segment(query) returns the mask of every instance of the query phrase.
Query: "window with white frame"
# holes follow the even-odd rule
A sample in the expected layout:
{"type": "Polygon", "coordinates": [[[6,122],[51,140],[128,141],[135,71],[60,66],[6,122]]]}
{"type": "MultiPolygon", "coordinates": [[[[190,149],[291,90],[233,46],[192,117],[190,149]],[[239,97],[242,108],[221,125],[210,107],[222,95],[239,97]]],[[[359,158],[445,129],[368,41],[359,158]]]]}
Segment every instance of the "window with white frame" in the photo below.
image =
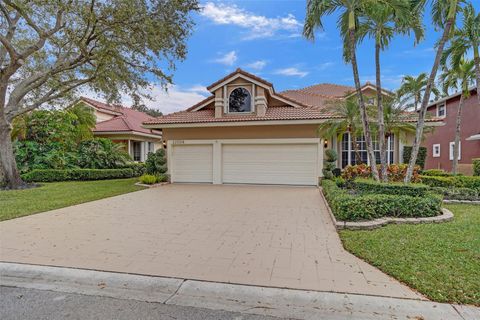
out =
{"type": "Polygon", "coordinates": [[[229,100],[228,113],[247,113],[252,112],[252,99],[249,91],[242,87],[240,87],[235,89],[230,93],[229,100]]]}
{"type": "Polygon", "coordinates": [[[437,105],[437,112],[436,116],[442,118],[446,117],[446,103],[444,102],[437,105]]]}
{"type": "Polygon", "coordinates": [[[441,152],[440,148],[440,144],[433,144],[433,148],[432,153],[433,157],[440,157],[440,152],[441,152]]]}
{"type": "MultiPolygon", "coordinates": [[[[454,159],[454,154],[455,142],[450,142],[450,146],[449,159],[452,160],[454,159]]],[[[462,159],[461,158],[461,143],[459,140],[458,153],[458,160],[462,159]]]]}
{"type": "MultiPolygon", "coordinates": [[[[355,139],[352,137],[350,133],[345,133],[342,138],[341,146],[342,164],[342,168],[348,165],[354,165],[364,163],[369,164],[368,154],[367,149],[367,145],[364,137],[362,136],[355,139]]],[[[386,139],[387,159],[387,163],[392,164],[394,160],[395,141],[393,133],[386,139]]],[[[374,140],[374,150],[377,163],[380,163],[380,154],[378,142],[374,140]]]]}

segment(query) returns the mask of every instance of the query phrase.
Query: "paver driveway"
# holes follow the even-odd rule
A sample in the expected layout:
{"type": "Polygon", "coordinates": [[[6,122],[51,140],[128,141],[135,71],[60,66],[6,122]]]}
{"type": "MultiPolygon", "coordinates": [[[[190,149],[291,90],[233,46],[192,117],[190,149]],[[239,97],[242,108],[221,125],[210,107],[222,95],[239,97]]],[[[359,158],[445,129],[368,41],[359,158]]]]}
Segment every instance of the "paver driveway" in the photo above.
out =
{"type": "Polygon", "coordinates": [[[83,268],[254,285],[368,294],[398,297],[421,298],[415,292],[345,251],[333,226],[324,203],[317,188],[253,186],[168,185],[12,220],[0,222],[0,261],[83,268]]]}

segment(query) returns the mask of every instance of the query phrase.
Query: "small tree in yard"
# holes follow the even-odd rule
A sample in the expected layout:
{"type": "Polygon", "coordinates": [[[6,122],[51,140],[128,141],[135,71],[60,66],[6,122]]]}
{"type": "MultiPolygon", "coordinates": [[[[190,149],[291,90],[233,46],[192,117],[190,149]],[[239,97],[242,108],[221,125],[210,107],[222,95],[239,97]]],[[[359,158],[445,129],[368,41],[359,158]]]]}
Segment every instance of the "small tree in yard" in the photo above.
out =
{"type": "Polygon", "coordinates": [[[336,162],[338,158],[336,151],[332,149],[327,149],[325,152],[324,167],[322,170],[323,175],[325,179],[332,179],[334,176],[333,171],[336,167],[336,162]]]}
{"type": "Polygon", "coordinates": [[[165,175],[167,171],[167,162],[164,149],[158,149],[157,151],[153,153],[149,153],[146,162],[145,162],[147,174],[154,175],[161,177],[162,178],[158,180],[165,180],[165,175]]]}
{"type": "Polygon", "coordinates": [[[184,59],[186,55],[186,39],[190,35],[193,24],[190,13],[199,9],[197,0],[127,0],[109,1],[87,0],[53,0],[49,1],[1,0],[0,8],[0,175],[10,188],[17,188],[22,185],[12,148],[11,133],[13,119],[45,104],[54,105],[73,101],[78,90],[83,87],[97,93],[102,93],[109,101],[120,101],[120,92],[132,95],[149,86],[153,78],[164,88],[172,81],[168,71],[174,69],[176,60],[184,59]]]}

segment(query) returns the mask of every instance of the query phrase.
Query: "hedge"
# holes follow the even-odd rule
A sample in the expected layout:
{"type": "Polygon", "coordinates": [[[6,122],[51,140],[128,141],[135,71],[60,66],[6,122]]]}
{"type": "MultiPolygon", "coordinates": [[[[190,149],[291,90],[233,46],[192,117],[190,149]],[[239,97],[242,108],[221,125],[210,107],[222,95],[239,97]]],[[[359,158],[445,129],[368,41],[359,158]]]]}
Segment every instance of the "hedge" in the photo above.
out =
{"type": "MultiPolygon", "coordinates": [[[[420,147],[419,150],[417,157],[416,164],[417,165],[421,167],[422,170],[425,166],[425,162],[427,154],[427,150],[426,147],[420,147]]],[[[403,151],[403,163],[408,164],[410,160],[411,156],[412,148],[411,146],[404,146],[403,151]]]]}
{"type": "Polygon", "coordinates": [[[423,184],[425,184],[431,187],[441,187],[448,188],[452,187],[463,188],[480,189],[480,177],[472,176],[452,176],[448,177],[428,176],[421,175],[420,177],[423,184]]]}
{"type": "Polygon", "coordinates": [[[414,197],[406,195],[378,194],[373,193],[352,195],[348,191],[337,186],[336,182],[328,180],[322,180],[322,184],[323,192],[331,208],[333,213],[337,219],[344,221],[369,220],[386,216],[401,217],[428,217],[437,215],[441,212],[442,197],[436,194],[428,193],[421,197],[414,197]]]}
{"type": "Polygon", "coordinates": [[[441,169],[431,169],[427,170],[423,170],[421,173],[422,175],[429,176],[439,176],[446,177],[453,176],[453,174],[449,172],[447,172],[441,169]]]}
{"type": "Polygon", "coordinates": [[[353,182],[353,188],[361,193],[376,193],[380,194],[401,195],[406,195],[414,197],[422,197],[426,195],[429,191],[431,187],[421,184],[415,184],[393,183],[380,183],[372,180],[362,179],[358,179],[353,182]]]}
{"type": "Polygon", "coordinates": [[[134,177],[138,177],[144,175],[146,172],[146,167],[145,163],[136,163],[132,162],[134,163],[129,163],[124,166],[123,168],[129,168],[133,170],[133,175],[134,177]]]}
{"type": "Polygon", "coordinates": [[[432,187],[431,190],[436,193],[442,195],[444,199],[451,200],[461,200],[476,201],[480,201],[480,189],[462,188],[450,188],[436,187],[432,187]]]}
{"type": "Polygon", "coordinates": [[[129,178],[134,176],[133,170],[129,168],[125,168],[123,169],[69,169],[65,170],[49,169],[36,169],[22,175],[22,179],[27,182],[53,182],[58,181],[81,180],[101,180],[108,179],[129,178]]]}
{"type": "Polygon", "coordinates": [[[480,176],[480,158],[476,158],[478,159],[473,159],[472,164],[473,162],[473,175],[476,176],[480,176]]]}

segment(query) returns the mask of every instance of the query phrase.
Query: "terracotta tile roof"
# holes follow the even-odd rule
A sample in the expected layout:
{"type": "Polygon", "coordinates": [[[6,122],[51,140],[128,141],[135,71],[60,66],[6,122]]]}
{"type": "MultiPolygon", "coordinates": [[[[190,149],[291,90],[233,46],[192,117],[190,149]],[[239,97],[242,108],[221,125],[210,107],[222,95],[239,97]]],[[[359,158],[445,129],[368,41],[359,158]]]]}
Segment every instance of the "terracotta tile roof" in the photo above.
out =
{"type": "Polygon", "coordinates": [[[233,115],[225,115],[221,118],[215,118],[215,111],[212,109],[205,109],[193,112],[185,111],[181,111],[147,121],[143,124],[157,124],[190,123],[221,122],[257,121],[288,120],[309,120],[334,118],[336,115],[324,112],[318,108],[306,107],[297,108],[289,106],[268,107],[265,116],[258,116],[253,114],[245,115],[237,114],[233,115]]]}
{"type": "Polygon", "coordinates": [[[206,103],[211,100],[212,102],[214,98],[213,94],[212,96],[210,96],[206,98],[199,102],[187,109],[185,110],[187,111],[191,111],[195,109],[201,105],[205,103],[206,103]]]}
{"type": "Polygon", "coordinates": [[[208,86],[207,89],[209,90],[214,87],[226,80],[234,75],[238,73],[251,78],[255,80],[268,86],[273,87],[272,83],[269,82],[257,76],[243,70],[239,68],[238,67],[235,71],[229,74],[217,81],[208,86]]]}
{"type": "Polygon", "coordinates": [[[114,114],[114,118],[102,122],[98,122],[93,130],[95,132],[124,132],[129,131],[149,134],[160,135],[159,131],[148,129],[142,127],[143,122],[148,121],[152,117],[144,113],[127,107],[119,105],[112,105],[81,96],[81,100],[97,108],[114,114]]]}
{"type": "MultiPolygon", "coordinates": [[[[354,92],[356,87],[327,83],[322,83],[295,90],[287,90],[290,91],[294,91],[302,93],[315,95],[327,97],[332,98],[342,98],[348,94],[354,92]]],[[[284,94],[286,92],[281,92],[284,94]]]]}

